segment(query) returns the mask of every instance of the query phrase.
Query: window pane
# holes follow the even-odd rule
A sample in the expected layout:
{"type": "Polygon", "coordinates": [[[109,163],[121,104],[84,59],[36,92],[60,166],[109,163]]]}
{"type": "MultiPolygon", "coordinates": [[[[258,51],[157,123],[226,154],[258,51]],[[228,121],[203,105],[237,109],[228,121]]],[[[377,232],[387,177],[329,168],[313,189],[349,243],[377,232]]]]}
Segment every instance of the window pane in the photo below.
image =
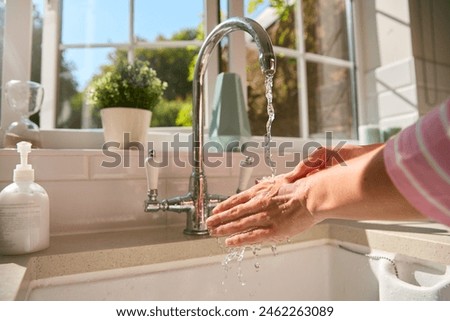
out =
{"type": "Polygon", "coordinates": [[[228,17],[229,17],[228,8],[228,1],[226,0],[219,0],[220,10],[220,20],[222,21],[228,17]]]}
{"type": "MultiPolygon", "coordinates": [[[[275,112],[275,119],[272,126],[272,135],[278,136],[299,137],[299,123],[297,77],[297,59],[285,57],[277,55],[277,70],[274,78],[273,101],[275,112]]],[[[268,119],[267,110],[267,103],[265,95],[264,79],[257,58],[258,53],[254,50],[248,50],[247,85],[248,94],[249,116],[252,133],[252,135],[264,135],[266,132],[266,123],[268,119]]]]}
{"type": "MultiPolygon", "coordinates": [[[[57,128],[100,128],[101,124],[98,114],[89,105],[87,99],[87,91],[92,78],[100,73],[104,67],[127,59],[127,51],[112,48],[92,48],[88,49],[66,49],[61,56],[59,99],[57,114],[57,128]]],[[[152,121],[152,126],[162,127],[167,126],[189,126],[190,122],[192,82],[189,78],[189,69],[198,52],[198,48],[166,48],[156,49],[140,48],[135,50],[135,59],[149,61],[151,66],[157,73],[159,78],[169,84],[163,100],[153,112],[152,121]]]]}
{"type": "Polygon", "coordinates": [[[33,24],[32,47],[32,61],[31,80],[40,83],[41,79],[41,59],[42,51],[41,53],[42,43],[42,39],[43,17],[43,0],[33,0],[33,24]]]}
{"type": "Polygon", "coordinates": [[[346,15],[345,0],[303,0],[303,18],[304,26],[305,48],[307,52],[348,60],[349,59],[348,40],[346,20],[346,15]]]}
{"type": "MultiPolygon", "coordinates": [[[[192,81],[190,78],[190,70],[194,63],[199,50],[197,47],[187,47],[185,48],[168,48],[154,49],[142,48],[136,49],[135,54],[136,59],[148,61],[151,67],[156,71],[159,78],[163,81],[167,82],[168,86],[164,94],[163,100],[159,103],[153,111],[151,127],[191,126],[192,94],[192,81]]],[[[188,40],[182,38],[179,40],[188,40]]]]}
{"type": "Polygon", "coordinates": [[[260,16],[265,11],[269,8],[270,8],[270,1],[268,0],[261,0],[263,1],[255,0],[244,0],[244,4],[245,16],[249,17],[250,18],[255,19],[260,16]]]}
{"type": "Polygon", "coordinates": [[[333,137],[351,138],[353,117],[352,112],[351,89],[350,69],[323,64],[311,63],[307,63],[308,108],[309,116],[309,129],[311,137],[323,137],[325,132],[333,132],[333,137]]]}
{"type": "Polygon", "coordinates": [[[247,0],[244,2],[245,8],[245,16],[246,16],[255,20],[263,26],[268,32],[271,38],[273,45],[292,49],[296,49],[296,41],[295,2],[289,1],[278,1],[275,5],[271,6],[268,0],[265,0],[260,3],[257,1],[251,0],[247,0]]]}
{"type": "Polygon", "coordinates": [[[62,16],[61,41],[63,44],[96,43],[120,43],[127,42],[129,37],[129,0],[62,0],[62,16]]]}
{"type": "Polygon", "coordinates": [[[68,49],[62,52],[60,57],[59,92],[59,97],[57,106],[56,121],[56,128],[96,128],[100,127],[99,119],[91,118],[90,106],[86,102],[86,90],[89,83],[94,75],[99,73],[101,66],[109,63],[108,57],[116,50],[111,48],[91,48],[87,49],[68,49]]]}
{"type": "Polygon", "coordinates": [[[171,0],[167,1],[153,0],[135,0],[135,32],[138,39],[147,41],[164,40],[170,40],[175,34],[188,29],[197,30],[202,23],[203,13],[203,0],[171,0]]]}

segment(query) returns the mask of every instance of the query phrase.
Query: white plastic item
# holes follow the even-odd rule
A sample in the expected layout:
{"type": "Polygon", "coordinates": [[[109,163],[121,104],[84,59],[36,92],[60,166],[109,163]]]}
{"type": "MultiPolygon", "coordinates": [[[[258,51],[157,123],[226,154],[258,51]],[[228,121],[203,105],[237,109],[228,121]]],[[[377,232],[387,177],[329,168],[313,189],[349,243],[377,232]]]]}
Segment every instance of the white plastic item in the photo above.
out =
{"type": "Polygon", "coordinates": [[[240,173],[238,186],[237,193],[241,192],[247,189],[248,183],[251,177],[253,170],[253,164],[254,160],[252,157],[248,157],[243,161],[241,162],[240,167],[240,173]]]}
{"type": "Polygon", "coordinates": [[[39,185],[34,182],[34,170],[28,162],[28,155],[31,151],[31,143],[27,142],[19,142],[17,145],[17,150],[20,154],[20,164],[16,165],[13,177],[14,182],[3,189],[0,193],[0,255],[16,255],[29,253],[45,249],[49,246],[49,200],[47,192],[39,185]]]}
{"type": "Polygon", "coordinates": [[[159,169],[154,162],[155,158],[155,151],[151,150],[147,159],[146,160],[146,166],[147,180],[148,190],[154,190],[158,188],[159,169]]]}

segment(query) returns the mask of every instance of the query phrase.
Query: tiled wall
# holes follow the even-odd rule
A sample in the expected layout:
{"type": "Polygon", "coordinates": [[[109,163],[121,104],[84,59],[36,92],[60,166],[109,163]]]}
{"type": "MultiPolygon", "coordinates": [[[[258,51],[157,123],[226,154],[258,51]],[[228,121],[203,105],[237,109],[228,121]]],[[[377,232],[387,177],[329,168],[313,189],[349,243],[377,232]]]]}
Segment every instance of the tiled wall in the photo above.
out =
{"type": "Polygon", "coordinates": [[[403,128],[415,123],[417,119],[450,96],[450,31],[450,21],[448,17],[450,13],[450,2],[446,1],[369,0],[359,2],[359,9],[362,41],[360,43],[361,71],[364,87],[361,99],[361,124],[374,124],[379,126],[382,131],[389,128],[403,128]]]}
{"type": "Polygon", "coordinates": [[[362,40],[360,50],[363,50],[361,62],[362,66],[360,75],[363,79],[364,88],[363,97],[360,99],[363,117],[360,121],[362,125],[369,124],[378,125],[381,131],[391,128],[405,127],[415,122],[418,117],[418,109],[416,77],[412,46],[408,0],[386,1],[376,0],[360,1],[360,13],[363,18],[359,22],[362,26],[362,40]]]}
{"type": "MultiPolygon", "coordinates": [[[[58,234],[100,231],[151,226],[159,227],[170,225],[180,225],[180,232],[184,227],[186,219],[185,214],[167,213],[145,213],[143,210],[147,192],[147,185],[145,168],[141,167],[143,160],[137,151],[130,151],[128,155],[129,166],[124,163],[126,154],[120,153],[123,161],[120,165],[112,168],[106,167],[102,162],[111,163],[116,159],[103,154],[101,150],[33,150],[29,158],[35,170],[36,182],[43,186],[49,194],[51,217],[51,234],[58,234]]],[[[228,158],[211,156],[207,159],[211,162],[222,162],[219,167],[210,166],[205,168],[209,192],[230,195],[234,193],[238,185],[239,164],[245,157],[240,153],[233,153],[228,158]]],[[[187,192],[191,168],[188,162],[188,153],[181,153],[176,164],[173,153],[169,155],[169,165],[161,168],[158,186],[160,198],[183,195],[187,192]],[[186,162],[186,167],[180,166],[180,162],[186,162]]],[[[16,150],[0,150],[0,189],[11,183],[13,170],[19,159],[16,150]]],[[[294,159],[293,155],[279,156],[273,156],[277,164],[277,173],[286,172],[286,165],[294,159]]],[[[250,185],[256,178],[269,175],[270,171],[260,157],[259,163],[254,169],[250,185]]]]}
{"type": "Polygon", "coordinates": [[[398,127],[403,128],[415,122],[418,118],[418,106],[414,59],[410,58],[394,62],[380,67],[375,70],[374,74],[376,81],[376,93],[378,104],[379,125],[381,130],[398,127]]]}

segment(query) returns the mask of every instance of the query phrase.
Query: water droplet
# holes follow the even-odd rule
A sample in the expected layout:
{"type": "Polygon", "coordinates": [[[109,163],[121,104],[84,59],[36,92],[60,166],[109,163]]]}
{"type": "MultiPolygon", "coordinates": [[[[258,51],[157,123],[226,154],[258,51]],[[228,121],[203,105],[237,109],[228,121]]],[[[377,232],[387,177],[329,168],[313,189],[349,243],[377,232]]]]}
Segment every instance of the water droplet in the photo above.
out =
{"type": "Polygon", "coordinates": [[[277,247],[274,243],[272,246],[271,244],[271,250],[274,256],[275,254],[275,257],[278,253],[277,252],[277,247]]]}
{"type": "Polygon", "coordinates": [[[252,252],[254,256],[258,256],[258,253],[261,249],[261,245],[259,244],[255,244],[257,245],[252,246],[252,252]]]}
{"type": "Polygon", "coordinates": [[[258,271],[259,271],[260,266],[259,262],[256,262],[254,265],[254,266],[257,272],[258,271]]]}
{"type": "Polygon", "coordinates": [[[228,248],[227,250],[228,252],[224,258],[222,262],[222,266],[226,274],[225,278],[227,278],[227,274],[229,270],[230,271],[232,267],[231,267],[230,263],[234,261],[237,262],[238,266],[237,271],[237,276],[240,283],[245,285],[245,282],[243,280],[243,275],[241,265],[242,260],[244,259],[246,247],[239,247],[237,248],[228,248]]]}

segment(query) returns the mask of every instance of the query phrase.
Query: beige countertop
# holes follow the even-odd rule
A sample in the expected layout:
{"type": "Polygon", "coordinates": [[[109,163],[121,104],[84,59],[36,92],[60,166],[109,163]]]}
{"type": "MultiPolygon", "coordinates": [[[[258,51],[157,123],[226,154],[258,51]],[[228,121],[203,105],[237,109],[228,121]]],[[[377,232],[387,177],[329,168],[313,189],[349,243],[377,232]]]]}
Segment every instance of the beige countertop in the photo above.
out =
{"type": "MultiPolygon", "coordinates": [[[[169,227],[171,228],[146,229],[53,236],[51,240],[51,246],[46,250],[28,255],[14,256],[0,256],[0,300],[11,300],[24,297],[24,292],[30,280],[80,273],[175,261],[207,256],[218,255],[225,253],[221,240],[207,237],[186,236],[182,232],[183,227],[169,227]]],[[[428,222],[391,222],[373,221],[355,222],[334,220],[324,222],[293,238],[290,242],[302,242],[318,240],[326,240],[356,244],[371,248],[450,265],[450,228],[436,223],[428,222]]]]}

